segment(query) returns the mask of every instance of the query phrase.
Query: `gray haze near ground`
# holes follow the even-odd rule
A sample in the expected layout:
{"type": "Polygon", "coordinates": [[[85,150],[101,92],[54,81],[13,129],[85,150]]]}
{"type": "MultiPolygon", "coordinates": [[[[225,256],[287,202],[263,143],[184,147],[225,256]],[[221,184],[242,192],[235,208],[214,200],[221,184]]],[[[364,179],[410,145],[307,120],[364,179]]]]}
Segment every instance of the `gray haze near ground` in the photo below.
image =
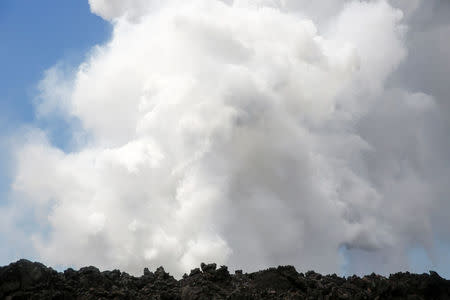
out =
{"type": "MultiPolygon", "coordinates": [[[[448,215],[450,211],[450,141],[448,134],[450,127],[450,1],[441,0],[423,1],[406,1],[398,0],[392,2],[394,6],[404,9],[408,32],[405,40],[408,51],[407,58],[392,75],[388,81],[390,87],[401,87],[409,91],[425,93],[433,97],[436,107],[427,114],[419,116],[405,110],[398,101],[403,96],[395,93],[382,99],[383,104],[362,119],[357,129],[374,148],[385,150],[370,155],[366,161],[374,183],[394,202],[401,199],[411,204],[411,211],[405,210],[404,214],[416,219],[422,219],[428,209],[421,210],[414,203],[433,201],[430,218],[421,222],[424,228],[431,227],[432,235],[425,235],[421,238],[413,237],[410,241],[411,245],[424,245],[434,265],[446,265],[448,257],[439,257],[438,251],[433,245],[433,240],[445,241],[448,246],[450,238],[448,215]],[[410,11],[405,7],[414,2],[415,9],[410,11]],[[414,178],[406,178],[414,174],[414,178]],[[400,159],[402,166],[398,166],[400,159]]],[[[366,271],[367,263],[373,261],[369,268],[382,273],[384,260],[376,254],[352,250],[351,259],[355,260],[349,271],[361,274],[366,271]]],[[[393,255],[390,251],[383,255],[393,255]]],[[[400,256],[398,261],[404,265],[400,256]]],[[[387,211],[393,207],[387,206],[387,211]]]]}
{"type": "Polygon", "coordinates": [[[30,238],[32,247],[43,261],[50,264],[95,265],[105,268],[119,267],[137,274],[145,264],[154,267],[162,264],[178,276],[201,261],[215,261],[251,271],[271,265],[289,264],[322,272],[339,272],[344,264],[348,273],[391,272],[410,269],[409,250],[422,247],[435,265],[446,264],[435,243],[450,243],[450,179],[450,83],[450,2],[433,0],[351,1],[261,0],[217,1],[192,1],[192,5],[180,1],[134,0],[89,0],[92,11],[113,23],[115,28],[111,42],[95,49],[89,59],[71,75],[56,67],[48,70],[42,82],[36,113],[41,117],[63,116],[70,122],[75,118],[73,152],[65,153],[49,143],[45,133],[38,128],[28,128],[12,146],[16,154],[15,184],[12,192],[14,203],[3,211],[2,227],[21,236],[23,232],[13,226],[24,212],[32,209],[48,234],[36,232],[30,238]],[[257,10],[254,5],[272,9],[257,10]]]}
{"type": "MultiPolygon", "coordinates": [[[[431,201],[433,205],[431,216],[426,216],[420,223],[425,231],[431,228],[432,235],[424,234],[422,238],[412,237],[409,242],[412,246],[425,247],[430,258],[435,265],[446,264],[447,257],[439,259],[433,246],[433,239],[444,241],[447,245],[450,240],[448,217],[450,210],[450,141],[448,135],[450,125],[450,1],[442,0],[421,1],[393,0],[389,2],[404,12],[404,20],[408,27],[405,41],[408,54],[406,58],[388,80],[387,86],[394,89],[379,99],[380,104],[359,121],[357,132],[377,151],[366,155],[365,160],[366,175],[388,200],[385,209],[390,210],[399,202],[406,202],[401,207],[406,215],[416,220],[424,217],[426,212],[420,209],[420,203],[431,201]],[[406,95],[398,92],[399,88],[412,92],[425,93],[434,99],[436,106],[433,110],[425,114],[416,115],[406,109],[402,102],[406,95]],[[412,210],[406,210],[409,204],[412,210]]],[[[347,273],[365,274],[369,269],[377,272],[386,273],[386,263],[391,264],[391,270],[400,269],[408,263],[403,255],[390,249],[367,251],[348,246],[350,263],[347,273]]],[[[323,5],[320,1],[314,2],[291,1],[292,5],[302,9],[308,6],[317,18],[317,23],[327,25],[327,20],[342,5],[351,1],[331,1],[323,5]]],[[[374,45],[379,51],[383,51],[383,45],[374,45]]]]}
{"type": "MultiPolygon", "coordinates": [[[[432,213],[429,220],[422,220],[423,227],[432,227],[433,236],[428,236],[429,240],[412,238],[411,245],[428,245],[428,254],[435,265],[446,265],[448,257],[438,257],[437,251],[432,245],[434,239],[444,241],[448,246],[450,235],[448,217],[450,210],[450,140],[447,135],[450,130],[450,38],[450,1],[438,0],[416,2],[418,7],[404,16],[409,28],[406,40],[408,56],[389,80],[388,86],[401,87],[412,92],[421,92],[432,96],[436,105],[435,109],[427,115],[417,116],[401,109],[398,100],[402,95],[393,95],[382,100],[384,104],[364,118],[359,125],[359,131],[374,148],[384,148],[388,156],[374,154],[367,161],[372,174],[378,174],[374,181],[380,189],[387,182],[385,195],[391,194],[393,200],[403,198],[409,203],[433,201],[432,213]],[[393,172],[393,165],[401,158],[404,171],[393,172]],[[405,179],[405,172],[415,172],[415,178],[405,179]]],[[[371,260],[371,255],[362,253],[358,263],[353,264],[356,273],[363,273],[365,268],[364,263],[371,260]]],[[[426,211],[419,209],[404,212],[417,220],[422,218],[426,211]]],[[[377,259],[371,267],[374,271],[382,271],[383,260],[377,259]]],[[[399,0],[392,3],[404,9],[406,1],[399,0]]]]}

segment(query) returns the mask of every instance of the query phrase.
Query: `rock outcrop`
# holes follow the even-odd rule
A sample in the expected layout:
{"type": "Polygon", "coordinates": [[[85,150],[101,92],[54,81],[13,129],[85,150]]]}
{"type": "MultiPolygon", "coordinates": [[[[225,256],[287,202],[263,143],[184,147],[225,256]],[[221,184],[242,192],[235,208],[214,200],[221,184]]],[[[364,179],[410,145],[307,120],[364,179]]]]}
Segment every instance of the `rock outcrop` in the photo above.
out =
{"type": "Polygon", "coordinates": [[[189,275],[185,274],[181,280],[177,280],[160,267],[154,273],[145,267],[142,277],[135,277],[118,270],[100,272],[97,268],[90,266],[76,271],[70,268],[61,273],[38,263],[25,260],[21,260],[4,267],[0,267],[0,299],[16,300],[21,299],[180,299],[319,299],[327,300],[338,299],[406,299],[410,300],[429,299],[450,299],[450,281],[442,278],[434,271],[427,274],[396,273],[388,278],[374,274],[360,278],[356,276],[343,278],[333,274],[324,276],[314,272],[298,273],[293,266],[282,266],[248,274],[238,271],[231,275],[225,265],[217,268],[216,264],[201,264],[201,268],[193,269],[189,275]]]}

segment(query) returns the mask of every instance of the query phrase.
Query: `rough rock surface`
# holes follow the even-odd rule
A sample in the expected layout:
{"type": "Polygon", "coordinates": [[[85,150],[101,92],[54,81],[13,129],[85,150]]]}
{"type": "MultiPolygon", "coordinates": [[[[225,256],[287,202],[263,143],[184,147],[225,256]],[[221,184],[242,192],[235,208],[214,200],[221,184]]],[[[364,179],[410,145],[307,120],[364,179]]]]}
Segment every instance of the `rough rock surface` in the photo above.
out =
{"type": "Polygon", "coordinates": [[[5,267],[0,267],[0,299],[16,300],[21,299],[324,299],[406,299],[410,300],[429,299],[450,299],[450,281],[442,278],[436,273],[424,274],[396,273],[387,278],[373,274],[361,278],[356,276],[342,278],[335,275],[323,275],[310,271],[305,274],[299,273],[291,266],[282,266],[244,275],[240,270],[231,275],[225,265],[217,268],[216,264],[201,264],[201,268],[193,269],[189,275],[185,274],[182,279],[177,281],[160,267],[153,273],[145,267],[143,276],[135,277],[118,270],[100,272],[96,267],[85,267],[77,271],[70,269],[60,273],[39,263],[20,260],[5,267]]]}

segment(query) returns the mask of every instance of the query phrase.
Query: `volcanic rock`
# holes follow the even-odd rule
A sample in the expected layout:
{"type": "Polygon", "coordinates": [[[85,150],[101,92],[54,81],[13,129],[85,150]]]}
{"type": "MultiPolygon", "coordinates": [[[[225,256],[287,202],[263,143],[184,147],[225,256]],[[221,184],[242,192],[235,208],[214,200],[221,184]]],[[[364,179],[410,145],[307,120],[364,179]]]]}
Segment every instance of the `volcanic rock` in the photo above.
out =
{"type": "Polygon", "coordinates": [[[434,299],[439,300],[450,299],[450,281],[443,278],[433,271],[428,274],[412,274],[408,272],[392,274],[388,278],[374,274],[362,277],[354,276],[343,278],[336,275],[322,275],[311,271],[299,274],[293,266],[282,266],[252,273],[237,271],[232,276],[225,265],[217,268],[216,264],[203,264],[178,281],[160,266],[153,274],[148,268],[144,268],[144,275],[138,278],[117,270],[100,272],[96,267],[91,266],[82,268],[77,271],[70,268],[60,273],[39,263],[26,260],[20,260],[7,266],[0,267],[0,299],[16,300],[23,299],[164,299],[181,299],[185,300],[202,299],[317,299],[325,300],[354,299],[402,299],[413,300],[434,299]]]}

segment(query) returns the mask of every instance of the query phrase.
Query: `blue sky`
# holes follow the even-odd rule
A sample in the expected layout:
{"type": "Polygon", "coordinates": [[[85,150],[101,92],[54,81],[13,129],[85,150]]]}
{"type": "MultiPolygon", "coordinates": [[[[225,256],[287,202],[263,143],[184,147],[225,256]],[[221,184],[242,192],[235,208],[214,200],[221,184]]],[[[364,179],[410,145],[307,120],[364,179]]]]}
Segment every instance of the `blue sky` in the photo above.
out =
{"type": "Polygon", "coordinates": [[[42,78],[44,71],[60,61],[75,65],[81,61],[90,47],[107,39],[111,30],[110,24],[99,17],[90,13],[88,1],[65,1],[45,0],[39,1],[17,0],[1,0],[0,5],[0,64],[2,68],[0,75],[0,107],[2,119],[2,131],[23,122],[32,122],[34,118],[32,100],[37,82],[42,78]]]}
{"type": "MultiPolygon", "coordinates": [[[[33,101],[36,94],[37,85],[45,70],[60,62],[75,66],[81,62],[90,48],[95,45],[103,42],[109,37],[111,30],[111,25],[99,17],[90,13],[88,1],[67,1],[45,0],[39,1],[17,0],[1,0],[0,5],[0,64],[2,68],[0,75],[0,136],[8,135],[19,126],[36,121],[34,116],[33,101]]],[[[0,173],[0,195],[4,193],[10,181],[4,171],[0,173]]],[[[61,133],[55,135],[56,143],[60,144],[65,140],[61,133]]],[[[0,165],[5,168],[5,156],[1,156],[0,165]]]]}
{"type": "MultiPolygon", "coordinates": [[[[1,0],[0,6],[0,137],[12,135],[21,126],[37,123],[34,112],[33,101],[37,93],[37,86],[45,71],[59,62],[73,66],[77,65],[82,62],[90,48],[107,40],[112,29],[110,24],[99,17],[90,13],[88,1],[68,1],[46,0],[39,1],[19,0],[1,0]]],[[[11,180],[8,168],[10,159],[1,138],[0,150],[4,150],[0,156],[0,204],[5,202],[11,180]]],[[[61,145],[67,140],[63,130],[54,132],[52,143],[61,145]]],[[[0,257],[0,263],[8,263],[10,251],[6,257],[0,257]]],[[[40,127],[45,127],[45,124],[36,124],[40,127]]],[[[7,242],[0,239],[0,242],[7,242]]]]}
{"type": "MultiPolygon", "coordinates": [[[[110,37],[112,25],[90,12],[87,0],[64,1],[58,0],[43,0],[39,1],[21,0],[0,0],[0,64],[2,68],[0,72],[0,150],[4,154],[0,154],[0,204],[5,202],[11,180],[8,165],[10,158],[5,151],[3,137],[13,134],[20,127],[30,123],[46,130],[48,124],[41,122],[61,122],[57,120],[36,120],[34,113],[33,101],[37,93],[37,85],[42,78],[46,70],[59,63],[71,66],[76,66],[82,62],[90,49],[97,44],[102,44],[110,37]]],[[[450,265],[440,261],[438,266],[434,267],[422,248],[416,248],[411,250],[409,255],[411,270],[415,272],[426,272],[431,268],[436,270],[445,277],[450,277],[450,265]]],[[[60,123],[59,130],[53,132],[50,136],[52,143],[63,148],[68,137],[64,128],[64,123],[60,123]]],[[[436,241],[438,257],[450,260],[450,246],[445,243],[436,241]]],[[[0,264],[6,264],[11,258],[12,248],[8,253],[0,249],[0,264]]],[[[7,244],[6,240],[0,236],[0,244],[7,244]]],[[[34,227],[31,221],[23,227],[34,227]]],[[[340,252],[345,256],[345,249],[340,252]]]]}

